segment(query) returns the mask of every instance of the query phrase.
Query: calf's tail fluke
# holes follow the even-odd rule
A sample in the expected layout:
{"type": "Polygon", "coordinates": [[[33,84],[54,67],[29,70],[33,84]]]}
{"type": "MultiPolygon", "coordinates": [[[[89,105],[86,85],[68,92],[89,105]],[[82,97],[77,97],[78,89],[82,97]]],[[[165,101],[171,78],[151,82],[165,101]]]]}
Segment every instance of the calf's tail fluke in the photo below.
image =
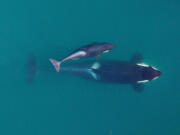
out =
{"type": "Polygon", "coordinates": [[[58,73],[60,70],[60,66],[61,62],[53,59],[51,58],[49,59],[52,64],[55,68],[58,73]]]}

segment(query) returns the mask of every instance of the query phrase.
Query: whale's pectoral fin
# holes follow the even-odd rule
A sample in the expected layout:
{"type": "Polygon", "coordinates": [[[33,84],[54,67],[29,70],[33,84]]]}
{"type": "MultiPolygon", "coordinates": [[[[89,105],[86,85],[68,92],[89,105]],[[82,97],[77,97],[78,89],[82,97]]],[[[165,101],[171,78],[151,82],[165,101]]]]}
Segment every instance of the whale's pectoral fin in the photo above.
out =
{"type": "Polygon", "coordinates": [[[95,64],[94,62],[90,69],[99,69],[101,66],[99,62],[95,62],[95,64]]]}
{"type": "Polygon", "coordinates": [[[133,83],[132,86],[136,92],[142,92],[144,89],[144,85],[141,83],[133,83]]]}
{"type": "Polygon", "coordinates": [[[92,76],[93,79],[98,80],[99,78],[99,77],[94,71],[93,73],[93,69],[88,69],[88,73],[92,76]]]}
{"type": "Polygon", "coordinates": [[[132,57],[130,61],[135,64],[143,62],[143,56],[139,53],[135,53],[132,57]]]}

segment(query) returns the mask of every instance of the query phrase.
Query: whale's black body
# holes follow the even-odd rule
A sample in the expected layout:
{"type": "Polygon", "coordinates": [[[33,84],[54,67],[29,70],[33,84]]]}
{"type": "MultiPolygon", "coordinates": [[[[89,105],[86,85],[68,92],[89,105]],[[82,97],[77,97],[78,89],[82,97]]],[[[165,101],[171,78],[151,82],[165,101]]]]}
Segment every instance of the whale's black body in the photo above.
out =
{"type": "Polygon", "coordinates": [[[124,61],[104,61],[100,62],[100,67],[97,69],[93,69],[93,72],[100,76],[101,80],[101,81],[115,83],[125,83],[123,84],[130,83],[135,83],[139,81],[147,80],[151,80],[151,78],[145,78],[145,73],[148,67],[141,66],[130,62],[124,61]]]}
{"type": "Polygon", "coordinates": [[[144,86],[143,87],[143,82],[147,82],[152,80],[157,77],[161,75],[161,72],[154,68],[150,66],[144,66],[136,64],[131,62],[125,61],[103,61],[100,63],[100,67],[97,69],[92,69],[92,71],[99,77],[97,77],[99,81],[107,83],[127,84],[131,84],[134,88],[134,89],[138,91],[142,91],[144,86]]]}
{"type": "Polygon", "coordinates": [[[142,56],[136,53],[130,61],[105,60],[103,60],[99,62],[86,62],[72,63],[68,65],[65,65],[65,66],[62,70],[69,73],[88,79],[89,79],[100,82],[118,84],[131,84],[135,90],[140,91],[144,90],[143,89],[143,83],[146,82],[150,81],[156,78],[161,75],[161,72],[155,68],[147,65],[141,64],[139,63],[142,62],[142,56]]]}

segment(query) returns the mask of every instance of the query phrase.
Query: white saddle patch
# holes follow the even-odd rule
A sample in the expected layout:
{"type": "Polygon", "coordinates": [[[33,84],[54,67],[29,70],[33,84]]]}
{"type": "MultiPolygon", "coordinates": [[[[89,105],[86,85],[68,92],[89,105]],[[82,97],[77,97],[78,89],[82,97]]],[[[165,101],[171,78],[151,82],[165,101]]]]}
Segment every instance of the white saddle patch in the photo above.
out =
{"type": "Polygon", "coordinates": [[[80,55],[81,56],[85,56],[86,54],[87,53],[83,51],[79,51],[76,53],[74,54],[78,56],[80,55]]]}
{"type": "Polygon", "coordinates": [[[83,51],[79,51],[75,53],[69,56],[69,57],[73,59],[77,59],[77,57],[81,56],[85,56],[86,54],[87,53],[83,51]]]}

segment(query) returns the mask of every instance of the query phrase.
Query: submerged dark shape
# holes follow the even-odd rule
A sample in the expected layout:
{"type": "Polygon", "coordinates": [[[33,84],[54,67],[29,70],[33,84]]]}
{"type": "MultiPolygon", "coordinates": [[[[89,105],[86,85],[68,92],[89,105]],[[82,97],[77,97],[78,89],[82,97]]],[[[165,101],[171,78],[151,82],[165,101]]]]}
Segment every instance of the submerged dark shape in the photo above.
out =
{"type": "Polygon", "coordinates": [[[37,64],[35,55],[33,53],[29,53],[28,55],[27,64],[27,79],[28,83],[32,83],[37,73],[37,64]]]}
{"type": "Polygon", "coordinates": [[[90,44],[86,46],[84,46],[76,50],[60,61],[55,60],[51,58],[49,59],[51,63],[52,63],[58,73],[60,70],[60,66],[62,62],[70,60],[84,58],[96,56],[101,55],[101,54],[109,51],[114,48],[114,45],[113,45],[109,43],[94,43],[90,44]]]}
{"type": "Polygon", "coordinates": [[[154,79],[155,79],[161,75],[161,72],[157,69],[153,67],[142,63],[138,63],[138,62],[142,62],[142,56],[139,54],[135,54],[131,60],[132,61],[122,61],[108,60],[104,60],[100,62],[93,62],[75,63],[73,66],[73,63],[67,66],[63,67],[62,68],[63,71],[67,71],[72,74],[74,74],[80,76],[84,78],[93,80],[107,83],[122,84],[131,84],[136,91],[142,91],[144,87],[143,83],[150,81],[154,79]]]}

